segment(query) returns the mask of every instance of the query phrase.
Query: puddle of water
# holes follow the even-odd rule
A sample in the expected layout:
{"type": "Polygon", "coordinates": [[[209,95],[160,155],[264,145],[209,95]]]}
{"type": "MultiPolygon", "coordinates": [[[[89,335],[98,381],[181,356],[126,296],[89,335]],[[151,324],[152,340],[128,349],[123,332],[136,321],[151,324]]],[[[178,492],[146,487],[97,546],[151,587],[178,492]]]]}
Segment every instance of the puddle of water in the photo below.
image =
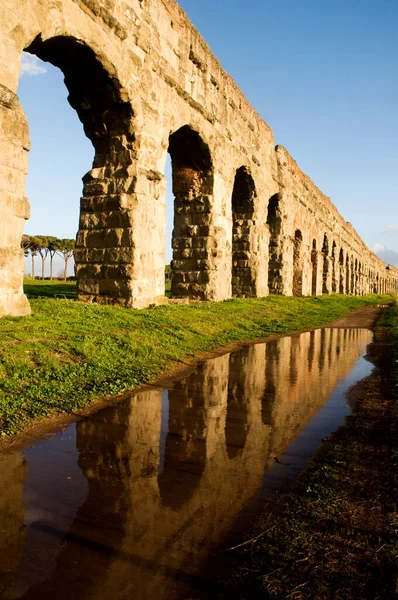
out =
{"type": "Polygon", "coordinates": [[[8,600],[53,598],[101,599],[179,600],[202,585],[203,568],[213,550],[241,538],[251,519],[259,513],[265,498],[294,479],[325,436],[338,427],[349,411],[344,395],[348,387],[370,372],[371,366],[361,357],[373,334],[368,330],[323,329],[247,347],[200,363],[164,389],[144,390],[22,451],[0,456],[0,597],[8,600]]]}

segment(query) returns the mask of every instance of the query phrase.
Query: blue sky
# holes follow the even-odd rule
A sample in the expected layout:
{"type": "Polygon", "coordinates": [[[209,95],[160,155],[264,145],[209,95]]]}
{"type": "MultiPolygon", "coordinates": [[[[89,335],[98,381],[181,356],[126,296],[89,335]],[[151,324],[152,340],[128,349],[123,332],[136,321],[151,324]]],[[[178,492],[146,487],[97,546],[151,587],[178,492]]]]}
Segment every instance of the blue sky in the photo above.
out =
{"type": "MultiPolygon", "coordinates": [[[[223,0],[181,0],[180,4],[220,61],[226,71],[230,73],[254,107],[273,130],[276,143],[284,145],[320,189],[330,197],[346,220],[351,222],[367,244],[387,260],[398,263],[398,144],[398,26],[398,2],[394,0],[287,0],[283,2],[223,0]]],[[[77,228],[81,178],[90,167],[93,156],[91,144],[84,136],[80,122],[66,101],[66,92],[61,73],[50,65],[45,65],[48,71],[31,76],[26,73],[20,80],[19,95],[29,121],[32,144],[27,189],[32,208],[32,217],[25,227],[27,233],[45,233],[73,238],[77,228]]],[[[172,221],[169,198],[168,223],[170,232],[172,221]]]]}

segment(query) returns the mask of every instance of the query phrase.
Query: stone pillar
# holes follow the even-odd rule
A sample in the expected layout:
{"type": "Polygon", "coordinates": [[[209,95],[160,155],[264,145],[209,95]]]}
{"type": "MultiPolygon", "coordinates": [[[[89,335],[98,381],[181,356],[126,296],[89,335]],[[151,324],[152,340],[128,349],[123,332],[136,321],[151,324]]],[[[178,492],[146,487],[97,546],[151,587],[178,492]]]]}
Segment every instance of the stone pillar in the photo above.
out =
{"type": "Polygon", "coordinates": [[[84,177],[84,193],[81,203],[80,227],[75,251],[76,269],[78,280],[78,296],[80,300],[91,301],[107,304],[117,304],[129,307],[140,308],[159,301],[164,297],[164,251],[165,211],[164,196],[165,190],[164,177],[156,171],[132,163],[110,178],[103,168],[95,168],[84,177]]]}
{"type": "Polygon", "coordinates": [[[311,248],[303,243],[303,259],[302,263],[303,279],[303,288],[302,295],[307,296],[312,295],[312,273],[313,273],[311,257],[311,248]]]}
{"type": "Polygon", "coordinates": [[[30,313],[30,307],[26,297],[23,292],[24,255],[21,245],[21,241],[25,219],[29,218],[29,203],[24,194],[25,179],[27,171],[27,152],[30,146],[28,128],[26,118],[16,95],[7,87],[1,84],[0,78],[0,229],[0,317],[7,314],[15,316],[22,316],[30,313]]]}

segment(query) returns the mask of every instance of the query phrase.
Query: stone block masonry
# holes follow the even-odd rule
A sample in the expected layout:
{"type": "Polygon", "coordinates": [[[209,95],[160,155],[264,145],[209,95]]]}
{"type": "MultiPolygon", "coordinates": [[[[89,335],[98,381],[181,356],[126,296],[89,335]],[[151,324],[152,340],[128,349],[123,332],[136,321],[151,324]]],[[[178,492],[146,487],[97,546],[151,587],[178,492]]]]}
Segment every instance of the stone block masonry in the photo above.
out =
{"type": "Polygon", "coordinates": [[[0,315],[27,315],[30,309],[22,287],[24,264],[20,243],[25,219],[29,217],[29,205],[25,195],[29,135],[28,124],[16,93],[22,52],[27,51],[63,70],[71,104],[96,150],[92,169],[84,176],[75,257],[79,300],[139,308],[164,301],[165,227],[165,166],[167,151],[172,159],[174,206],[172,296],[194,300],[221,300],[234,296],[266,296],[269,292],[289,295],[333,293],[359,294],[397,289],[398,271],[373,255],[327,197],[303,174],[283,147],[275,147],[272,131],[254,111],[174,0],[3,0],[0,10],[0,315]]]}

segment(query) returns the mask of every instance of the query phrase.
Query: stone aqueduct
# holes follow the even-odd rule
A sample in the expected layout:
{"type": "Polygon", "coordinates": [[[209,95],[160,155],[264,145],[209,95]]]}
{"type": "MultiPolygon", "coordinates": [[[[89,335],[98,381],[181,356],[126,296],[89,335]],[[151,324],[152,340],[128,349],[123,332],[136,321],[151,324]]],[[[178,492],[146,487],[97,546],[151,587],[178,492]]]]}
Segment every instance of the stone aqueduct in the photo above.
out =
{"type": "Polygon", "coordinates": [[[272,131],[254,111],[174,0],[2,0],[0,11],[0,181],[2,218],[0,225],[0,314],[23,315],[31,310],[22,289],[23,255],[20,245],[24,222],[29,216],[29,204],[24,192],[29,146],[28,124],[16,93],[23,49],[62,69],[70,101],[96,151],[92,168],[83,178],[84,183],[75,256],[79,299],[141,308],[164,299],[165,229],[165,165],[167,152],[171,154],[174,192],[173,271],[172,293],[175,298],[222,300],[234,295],[264,296],[270,293],[305,295],[337,292],[355,294],[397,289],[398,270],[385,264],[370,251],[329,200],[298,167],[283,146],[275,147],[272,131]]]}

